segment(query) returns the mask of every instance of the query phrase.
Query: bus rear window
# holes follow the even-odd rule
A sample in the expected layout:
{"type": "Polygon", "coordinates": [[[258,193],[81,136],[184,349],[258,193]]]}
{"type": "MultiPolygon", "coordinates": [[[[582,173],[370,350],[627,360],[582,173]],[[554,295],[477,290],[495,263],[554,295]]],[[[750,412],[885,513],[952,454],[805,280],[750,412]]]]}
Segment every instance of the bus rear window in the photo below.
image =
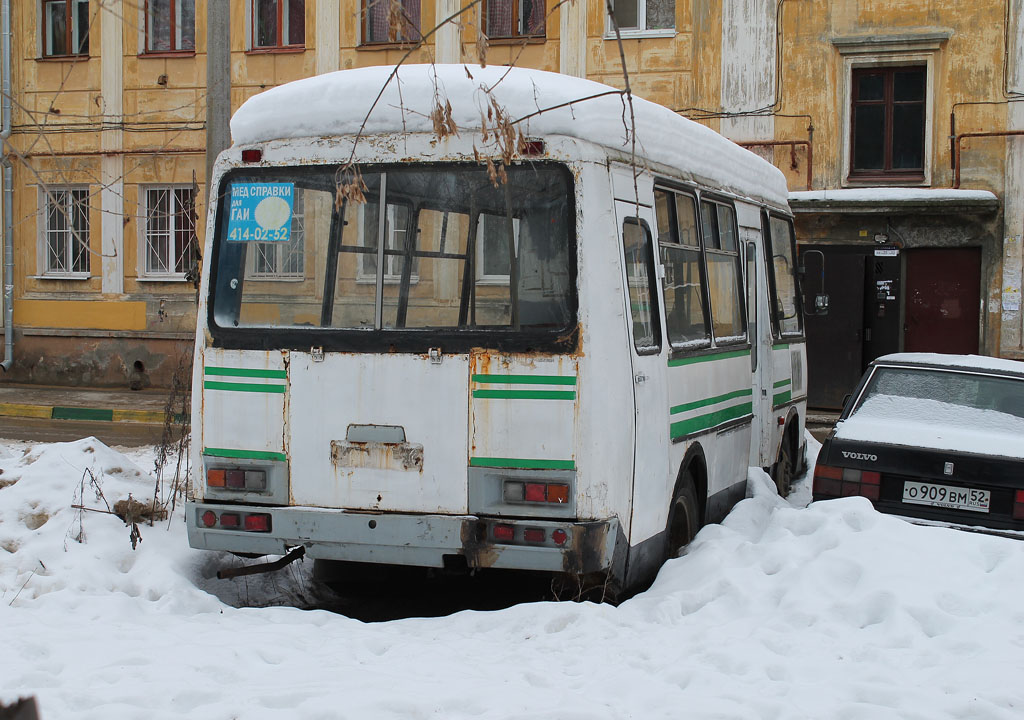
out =
{"type": "Polygon", "coordinates": [[[361,169],[365,201],[336,201],[336,167],[283,168],[232,174],[224,181],[214,255],[212,318],[214,329],[253,328],[379,331],[408,330],[561,332],[575,324],[575,298],[571,176],[560,165],[509,166],[506,181],[495,184],[482,166],[411,166],[361,169]]]}

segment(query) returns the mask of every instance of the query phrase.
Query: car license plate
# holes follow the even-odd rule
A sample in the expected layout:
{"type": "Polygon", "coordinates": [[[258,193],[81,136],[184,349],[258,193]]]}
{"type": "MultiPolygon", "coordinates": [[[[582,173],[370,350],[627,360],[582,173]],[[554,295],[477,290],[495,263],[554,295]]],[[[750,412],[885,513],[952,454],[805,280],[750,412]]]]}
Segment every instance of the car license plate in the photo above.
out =
{"type": "Polygon", "coordinates": [[[903,491],[903,502],[907,503],[987,513],[990,509],[990,492],[986,490],[960,488],[921,482],[905,481],[903,491]]]}

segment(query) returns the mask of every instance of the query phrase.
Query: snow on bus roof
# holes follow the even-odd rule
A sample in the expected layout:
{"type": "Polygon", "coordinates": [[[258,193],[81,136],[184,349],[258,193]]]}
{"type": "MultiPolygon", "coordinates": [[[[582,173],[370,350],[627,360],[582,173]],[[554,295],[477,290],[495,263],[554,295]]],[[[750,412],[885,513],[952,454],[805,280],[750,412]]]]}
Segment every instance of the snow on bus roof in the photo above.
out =
{"type": "MultiPolygon", "coordinates": [[[[402,65],[371,112],[370,107],[395,67],[383,66],[344,70],[287,83],[251,97],[237,110],[231,121],[232,139],[237,146],[272,140],[357,134],[366,119],[365,134],[392,133],[433,133],[430,115],[437,100],[451,102],[452,116],[460,131],[479,131],[488,98],[482,87],[493,88],[492,94],[514,120],[546,110],[521,122],[524,135],[565,135],[629,153],[629,109],[616,88],[588,80],[534,69],[457,64],[459,65],[402,65]],[[613,93],[571,104],[601,93],[613,93]]],[[[706,127],[682,117],[666,107],[633,96],[638,156],[683,169],[697,179],[747,197],[760,198],[785,207],[788,193],[784,175],[771,164],[706,127]]]]}

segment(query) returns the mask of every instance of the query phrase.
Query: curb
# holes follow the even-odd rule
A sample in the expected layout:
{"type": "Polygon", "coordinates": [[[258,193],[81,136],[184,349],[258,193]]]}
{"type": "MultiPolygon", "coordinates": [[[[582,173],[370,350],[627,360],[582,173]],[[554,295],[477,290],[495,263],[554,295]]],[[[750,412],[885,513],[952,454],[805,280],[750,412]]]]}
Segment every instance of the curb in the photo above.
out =
{"type": "MultiPolygon", "coordinates": [[[[0,403],[0,416],[57,420],[68,420],[157,424],[164,424],[166,414],[162,411],[130,410],[118,410],[107,408],[74,407],[13,403],[0,403]]],[[[182,414],[174,414],[173,422],[177,423],[183,420],[182,414]]]]}

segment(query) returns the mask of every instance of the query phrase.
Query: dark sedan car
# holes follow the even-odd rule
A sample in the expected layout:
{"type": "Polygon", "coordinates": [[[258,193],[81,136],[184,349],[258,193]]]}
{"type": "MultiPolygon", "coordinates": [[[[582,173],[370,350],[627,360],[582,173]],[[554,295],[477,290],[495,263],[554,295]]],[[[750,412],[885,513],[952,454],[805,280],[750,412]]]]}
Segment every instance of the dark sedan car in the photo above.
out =
{"type": "Polygon", "coordinates": [[[819,452],[813,483],[814,501],[859,494],[869,499],[879,511],[924,520],[1004,530],[1024,530],[1024,362],[973,356],[906,353],[885,356],[872,363],[819,452]]]}

